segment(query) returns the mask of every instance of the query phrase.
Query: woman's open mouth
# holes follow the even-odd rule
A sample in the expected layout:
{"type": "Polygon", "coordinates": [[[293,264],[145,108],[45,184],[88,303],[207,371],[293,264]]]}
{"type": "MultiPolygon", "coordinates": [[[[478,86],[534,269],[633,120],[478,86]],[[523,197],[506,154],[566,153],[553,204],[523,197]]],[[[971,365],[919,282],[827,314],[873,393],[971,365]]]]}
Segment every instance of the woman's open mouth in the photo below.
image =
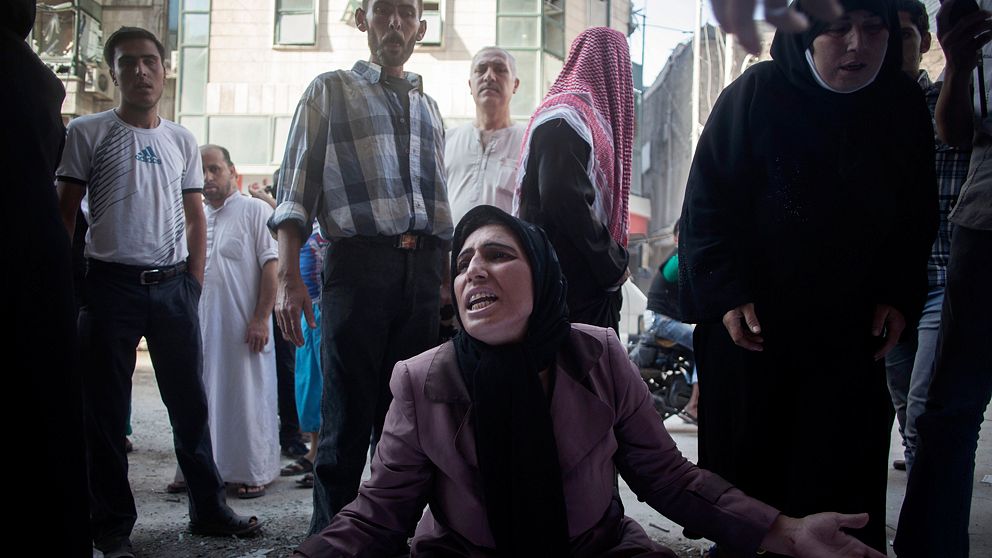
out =
{"type": "Polygon", "coordinates": [[[467,310],[471,311],[484,309],[494,303],[498,298],[494,293],[484,292],[473,294],[466,303],[467,310]]]}

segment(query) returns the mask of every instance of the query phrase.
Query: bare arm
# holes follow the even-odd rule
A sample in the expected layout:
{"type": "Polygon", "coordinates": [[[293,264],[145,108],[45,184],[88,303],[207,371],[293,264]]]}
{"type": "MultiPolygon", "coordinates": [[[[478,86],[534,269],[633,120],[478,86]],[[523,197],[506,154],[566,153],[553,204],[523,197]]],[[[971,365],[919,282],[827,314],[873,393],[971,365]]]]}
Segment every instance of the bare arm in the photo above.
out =
{"type": "Polygon", "coordinates": [[[204,279],[206,248],[206,219],[203,208],[202,194],[197,192],[183,194],[183,205],[185,216],[188,256],[188,270],[202,286],[204,279]]]}
{"type": "Polygon", "coordinates": [[[851,515],[821,513],[797,519],[778,513],[775,509],[747,496],[719,476],[697,467],[684,458],[659,420],[644,382],[615,337],[606,337],[614,381],[616,418],[614,429],[618,444],[615,461],[622,476],[638,497],[674,521],[724,546],[752,555],[757,547],[780,554],[808,558],[884,558],[883,554],[871,549],[840,529],[864,527],[868,519],[867,514],[851,515]]]}
{"type": "MultiPolygon", "coordinates": [[[[761,43],[754,21],[756,0],[712,0],[713,11],[722,29],[729,33],[733,33],[739,44],[751,53],[756,54],[760,53],[761,43]]],[[[764,13],[769,23],[785,32],[802,32],[809,26],[808,17],[789,7],[787,0],[764,0],[764,13]]],[[[808,0],[803,3],[804,11],[823,21],[831,21],[843,13],[838,0],[808,0]]]]}
{"type": "Polygon", "coordinates": [[[275,313],[278,324],[285,338],[300,347],[304,343],[300,321],[301,312],[306,318],[311,329],[316,327],[310,296],[300,274],[299,253],[303,241],[300,230],[293,222],[287,222],[277,230],[278,249],[279,255],[277,274],[277,285],[275,301],[275,313]]]}
{"type": "Polygon", "coordinates": [[[76,216],[81,204],[81,201],[85,193],[85,187],[81,185],[60,180],[56,182],[56,189],[58,198],[60,215],[68,235],[71,240],[74,234],[76,216]]]}
{"type": "Polygon", "coordinates": [[[936,130],[942,141],[952,146],[964,148],[970,147],[973,133],[973,114],[970,95],[970,70],[953,69],[949,62],[946,67],[945,81],[938,98],[935,114],[936,130]]]}
{"type": "Polygon", "coordinates": [[[248,188],[250,195],[265,202],[274,209],[277,207],[277,200],[264,189],[268,186],[268,179],[264,179],[262,183],[251,183],[248,188]]]}
{"type": "Polygon", "coordinates": [[[956,0],[946,0],[937,13],[938,39],[946,57],[945,78],[936,106],[935,115],[937,134],[948,145],[965,148],[971,145],[974,129],[974,111],[970,85],[971,75],[978,62],[979,50],[991,37],[992,24],[988,20],[989,12],[979,11],[964,17],[951,28],[950,23],[950,14],[956,0]]]}
{"type": "Polygon", "coordinates": [[[277,260],[273,259],[266,262],[262,268],[258,297],[252,318],[248,325],[245,340],[252,352],[261,352],[268,342],[270,331],[270,320],[275,301],[277,282],[277,260]]]}

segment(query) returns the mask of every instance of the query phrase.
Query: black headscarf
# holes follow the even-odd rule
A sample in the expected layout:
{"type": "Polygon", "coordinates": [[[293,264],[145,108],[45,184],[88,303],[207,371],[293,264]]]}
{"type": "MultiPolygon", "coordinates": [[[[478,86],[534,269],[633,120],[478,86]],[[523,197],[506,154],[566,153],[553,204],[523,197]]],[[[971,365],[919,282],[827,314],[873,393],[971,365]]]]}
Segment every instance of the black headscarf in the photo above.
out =
{"type": "Polygon", "coordinates": [[[34,0],[3,0],[0,4],[0,30],[5,30],[12,33],[21,40],[25,39],[28,35],[34,23],[36,11],[36,5],[34,0]]]}
{"type": "MultiPolygon", "coordinates": [[[[829,23],[818,19],[807,13],[810,20],[810,27],[803,33],[788,33],[777,30],[770,51],[773,58],[786,72],[792,84],[804,90],[821,94],[826,92],[815,80],[806,58],[806,52],[816,37],[825,31],[829,23]]],[[[887,48],[883,63],[874,83],[884,82],[893,79],[906,79],[901,70],[901,59],[902,45],[899,19],[894,3],[887,0],[840,0],[844,11],[866,10],[880,17],[888,29],[889,33],[887,48]]],[[[802,0],[797,0],[794,7],[799,11],[805,13],[802,0]]]]}
{"type": "Polygon", "coordinates": [[[522,342],[498,346],[486,345],[461,329],[454,339],[458,364],[472,400],[472,418],[486,510],[498,554],[567,556],[569,541],[561,474],[548,400],[537,373],[552,366],[570,331],[566,301],[566,283],[553,247],[542,229],[513,217],[494,207],[480,206],[468,212],[455,229],[451,255],[452,285],[457,274],[457,258],[467,237],[476,230],[487,225],[501,225],[510,231],[519,242],[531,267],[533,284],[533,310],[522,342]]]}

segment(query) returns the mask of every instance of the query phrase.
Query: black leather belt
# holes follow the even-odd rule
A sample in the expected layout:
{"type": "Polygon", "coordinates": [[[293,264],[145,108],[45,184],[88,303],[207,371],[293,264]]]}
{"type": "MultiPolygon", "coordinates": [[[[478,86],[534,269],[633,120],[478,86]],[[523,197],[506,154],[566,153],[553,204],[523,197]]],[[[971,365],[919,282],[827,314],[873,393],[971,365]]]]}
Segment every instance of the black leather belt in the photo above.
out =
{"type": "Polygon", "coordinates": [[[332,242],[357,243],[383,245],[403,250],[421,250],[439,248],[445,247],[445,242],[436,236],[412,233],[405,233],[400,235],[388,236],[358,236],[335,239],[332,242]]]}
{"type": "Polygon", "coordinates": [[[169,266],[151,268],[140,266],[135,266],[110,262],[106,262],[88,258],[87,263],[89,269],[99,272],[112,274],[125,279],[134,281],[141,285],[153,285],[185,273],[189,267],[185,261],[169,266]]]}

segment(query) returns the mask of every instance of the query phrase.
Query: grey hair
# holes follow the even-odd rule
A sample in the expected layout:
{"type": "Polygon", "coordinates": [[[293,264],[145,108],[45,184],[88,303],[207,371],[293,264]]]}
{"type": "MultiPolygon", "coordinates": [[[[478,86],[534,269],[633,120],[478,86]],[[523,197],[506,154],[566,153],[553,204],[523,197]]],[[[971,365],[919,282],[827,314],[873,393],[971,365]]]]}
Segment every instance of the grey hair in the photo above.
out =
{"type": "Polygon", "coordinates": [[[506,59],[510,68],[511,74],[516,79],[517,75],[516,61],[514,56],[504,48],[496,46],[486,46],[481,49],[473,56],[470,67],[470,74],[474,71],[478,58],[484,53],[494,51],[501,53],[506,59]]]}

